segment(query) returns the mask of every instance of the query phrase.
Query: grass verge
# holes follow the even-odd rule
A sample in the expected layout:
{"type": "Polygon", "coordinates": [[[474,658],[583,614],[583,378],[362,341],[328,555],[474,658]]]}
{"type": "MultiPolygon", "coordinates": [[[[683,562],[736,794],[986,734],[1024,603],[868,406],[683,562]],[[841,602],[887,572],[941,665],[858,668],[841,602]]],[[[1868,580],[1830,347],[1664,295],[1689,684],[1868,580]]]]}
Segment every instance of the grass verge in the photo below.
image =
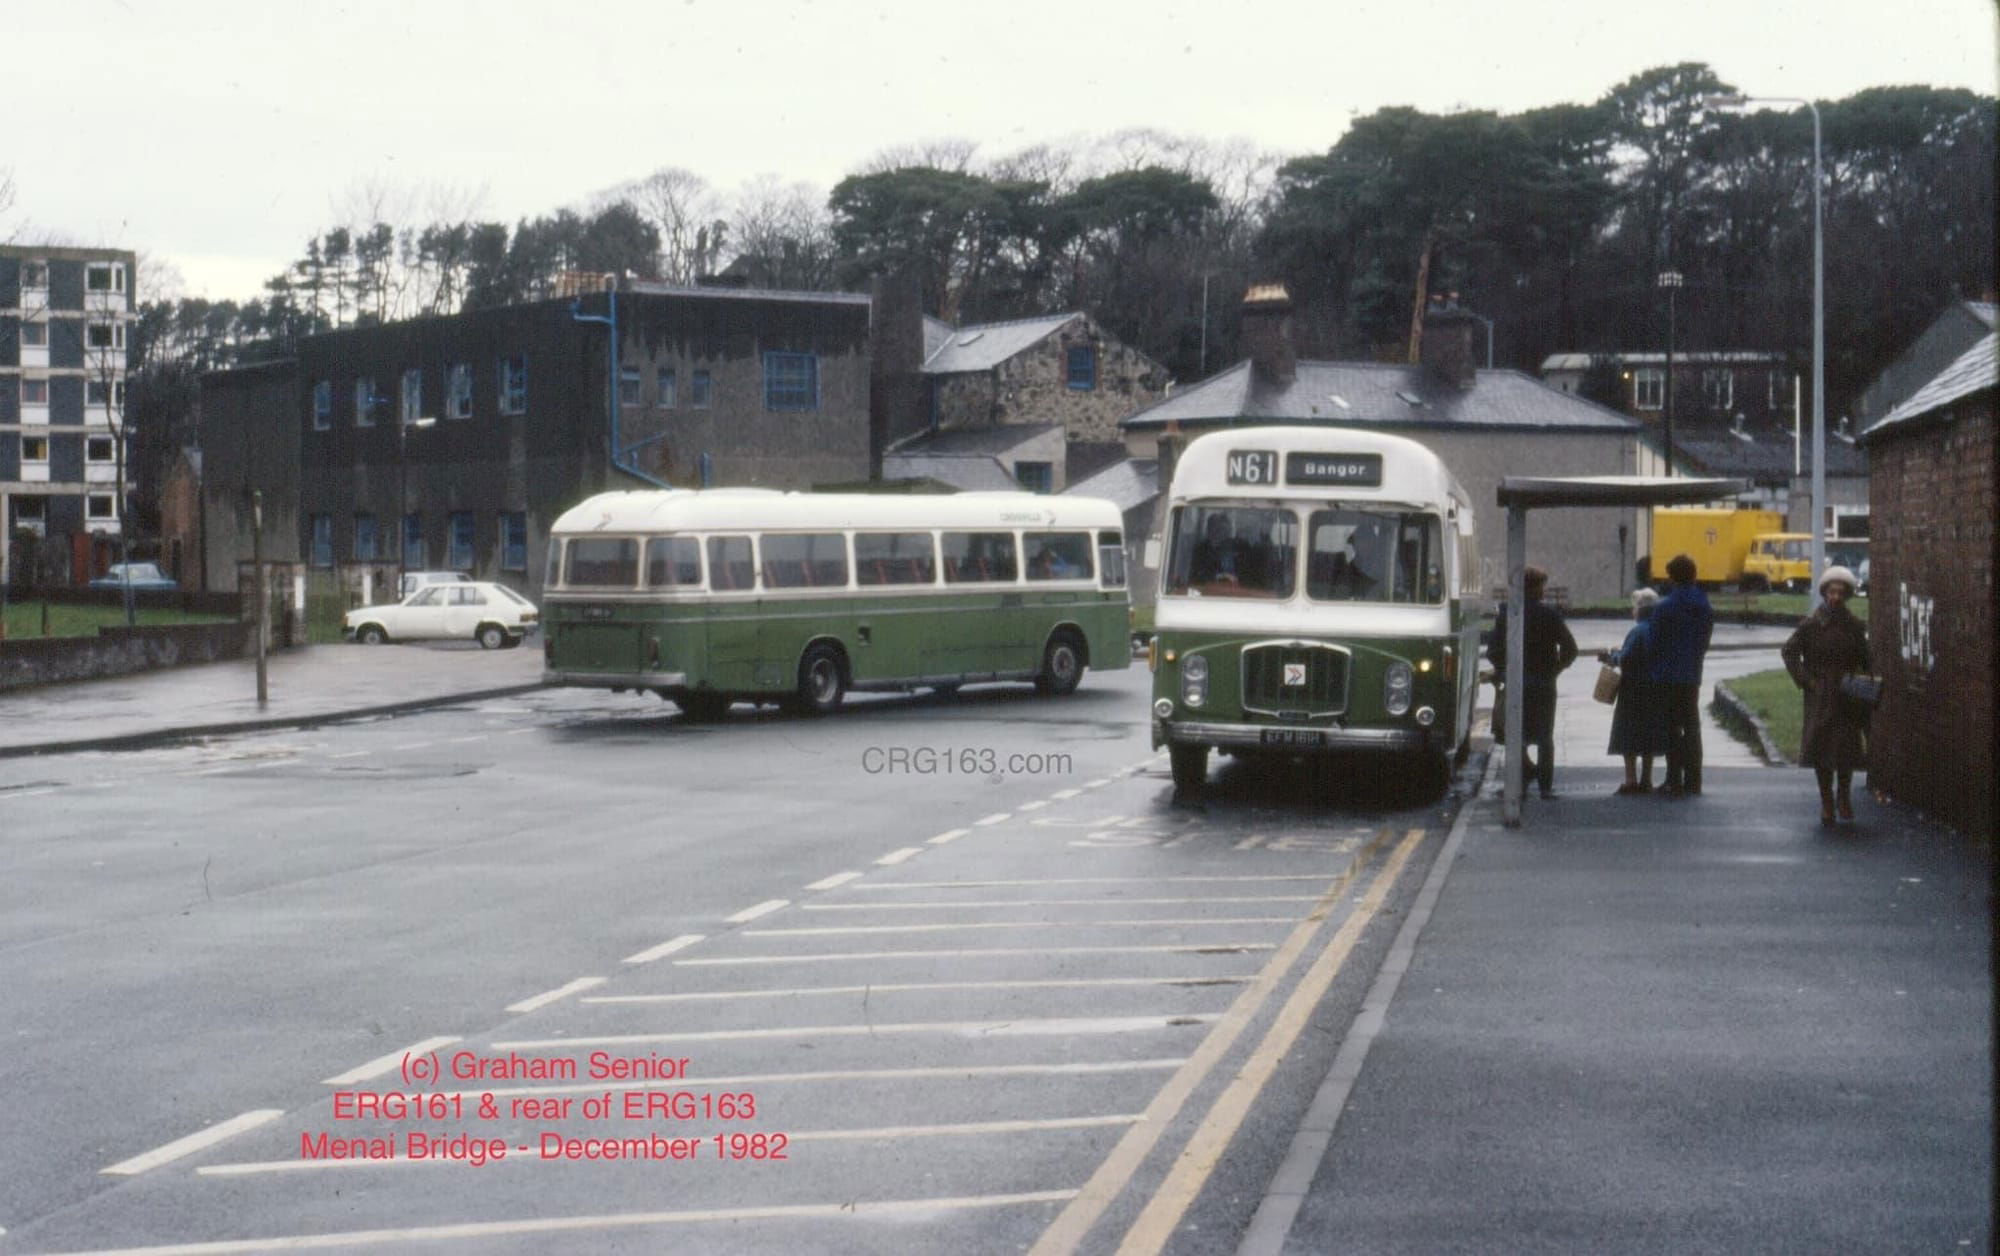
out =
{"type": "MultiPolygon", "coordinates": [[[[46,604],[46,631],[44,616],[45,604],[39,600],[17,601],[10,598],[5,605],[5,636],[9,640],[61,637],[94,636],[100,626],[123,627],[126,621],[123,607],[114,605],[46,604]]],[[[172,608],[140,607],[135,614],[138,626],[163,626],[231,622],[231,617],[191,613],[172,608]]]]}
{"type": "Polygon", "coordinates": [[[1799,762],[1802,737],[1803,707],[1801,695],[1788,673],[1781,668],[1756,673],[1722,682],[1763,721],[1777,744],[1791,762],[1799,762]]]}

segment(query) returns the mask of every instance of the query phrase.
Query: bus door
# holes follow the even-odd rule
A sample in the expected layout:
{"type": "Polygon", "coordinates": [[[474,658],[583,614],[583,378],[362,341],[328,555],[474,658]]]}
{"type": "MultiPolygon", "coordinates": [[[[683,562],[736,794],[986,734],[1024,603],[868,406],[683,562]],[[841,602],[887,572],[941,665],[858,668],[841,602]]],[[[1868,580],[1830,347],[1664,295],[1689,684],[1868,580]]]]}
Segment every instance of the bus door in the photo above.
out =
{"type": "Polygon", "coordinates": [[[725,690],[747,690],[756,686],[759,655],[759,620],[761,609],[752,539],[746,535],[719,535],[706,538],[710,596],[706,604],[706,645],[710,687],[725,690]]]}
{"type": "Polygon", "coordinates": [[[855,581],[859,590],[852,663],[855,681],[889,680],[933,674],[933,644],[951,624],[938,608],[936,542],[929,531],[855,533],[853,540],[855,581]]]}
{"type": "Polygon", "coordinates": [[[941,673],[981,676],[1032,668],[1040,642],[1028,643],[1028,614],[1018,576],[1018,551],[1013,531],[942,532],[941,542],[945,581],[952,594],[945,600],[954,611],[943,624],[934,651],[941,673]]]}

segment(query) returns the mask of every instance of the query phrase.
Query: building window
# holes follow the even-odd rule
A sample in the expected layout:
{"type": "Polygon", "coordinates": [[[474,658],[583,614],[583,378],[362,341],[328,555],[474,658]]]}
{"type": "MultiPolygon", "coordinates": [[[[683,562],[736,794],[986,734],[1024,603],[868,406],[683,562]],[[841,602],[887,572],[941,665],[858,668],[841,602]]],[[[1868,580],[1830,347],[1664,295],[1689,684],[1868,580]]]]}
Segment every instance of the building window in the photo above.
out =
{"type": "Polygon", "coordinates": [[[472,414],[473,391],[472,370],[470,364],[462,363],[450,366],[448,377],[447,415],[451,418],[460,419],[470,418],[472,414]]]}
{"type": "Polygon", "coordinates": [[[1067,355],[1066,383],[1070,389],[1086,391],[1095,389],[1097,380],[1097,357],[1095,346],[1081,345],[1068,348],[1067,355]]]}
{"type": "Polygon", "coordinates": [[[356,427],[371,427],[374,422],[372,412],[375,398],[374,381],[372,377],[360,377],[355,382],[353,400],[356,427]]]}
{"type": "Polygon", "coordinates": [[[1053,463],[1036,461],[1017,461],[1014,465],[1016,482],[1021,489],[1040,494],[1048,494],[1053,492],[1053,463]]]}
{"type": "Polygon", "coordinates": [[[713,395],[711,374],[708,370],[697,369],[691,372],[690,391],[690,406],[695,409],[711,408],[713,395]]]}
{"type": "Polygon", "coordinates": [[[87,518],[92,521],[112,521],[116,519],[116,508],[115,499],[112,494],[88,494],[86,498],[86,510],[87,518]]]}
{"type": "Polygon", "coordinates": [[[313,394],[313,430],[330,430],[332,423],[332,389],[330,381],[323,380],[315,384],[313,394]]]}
{"type": "Polygon", "coordinates": [[[676,374],[673,368],[659,368],[656,373],[657,395],[657,407],[665,409],[676,408],[676,374]]]}
{"type": "Polygon", "coordinates": [[[1646,367],[1637,369],[1634,374],[1634,407],[1641,410],[1662,410],[1664,403],[1665,375],[1662,369],[1646,367]]]}
{"type": "Polygon", "coordinates": [[[402,564],[405,568],[421,570],[425,567],[425,552],[421,512],[411,512],[404,516],[403,527],[402,564]]]}
{"type": "Polygon", "coordinates": [[[1790,389],[1785,371],[1772,370],[1767,373],[1767,409],[1774,413],[1790,402],[1790,389]]]}
{"type": "Polygon", "coordinates": [[[87,406],[101,406],[109,404],[111,390],[105,380],[97,378],[86,379],[85,400],[87,406]]]}
{"type": "Polygon", "coordinates": [[[469,571],[474,567],[475,529],[475,516],[470,512],[452,512],[449,518],[449,534],[448,567],[454,570],[469,571]]]}
{"type": "Polygon", "coordinates": [[[49,333],[48,324],[44,322],[28,322],[21,325],[21,342],[24,348],[47,348],[49,344],[49,333]]]}
{"type": "Polygon", "coordinates": [[[1705,398],[1711,409],[1727,411],[1733,404],[1733,371],[1727,368],[1710,368],[1703,371],[1703,385],[1705,398]]]}
{"type": "Polygon", "coordinates": [[[816,355],[784,352],[766,352],[764,358],[765,408],[770,411],[812,411],[818,408],[816,355]]]}
{"type": "Polygon", "coordinates": [[[401,422],[405,424],[415,423],[421,416],[422,390],[422,370],[419,368],[406,370],[403,374],[401,380],[400,413],[401,422]]]}
{"type": "Polygon", "coordinates": [[[525,356],[515,356],[502,359],[500,363],[499,398],[499,409],[502,414],[517,415],[525,412],[527,392],[527,367],[525,356]]]}
{"type": "Polygon", "coordinates": [[[47,516],[46,507],[47,499],[42,497],[15,497],[15,521],[18,526],[24,527],[39,534],[44,530],[47,516]]]}
{"type": "Polygon", "coordinates": [[[86,462],[103,464],[114,463],[116,459],[113,439],[109,437],[91,437],[86,439],[86,462]]]}
{"type": "Polygon", "coordinates": [[[48,288],[48,275],[46,262],[40,261],[29,261],[23,263],[21,274],[21,284],[24,289],[44,290],[48,288]]]}
{"type": "Polygon", "coordinates": [[[125,288],[125,277],[123,264],[109,263],[91,263],[86,268],[86,289],[91,292],[123,292],[125,288]]]}
{"type": "Polygon", "coordinates": [[[46,463],[49,459],[49,441],[47,437],[33,436],[23,436],[21,440],[21,455],[23,463],[46,463]]]}
{"type": "Polygon", "coordinates": [[[508,571],[525,571],[527,567],[527,529],[525,512],[502,512],[499,517],[501,541],[501,569],[508,571]]]}
{"type": "Polygon", "coordinates": [[[330,514],[321,513],[311,516],[311,565],[318,568],[330,568],[333,564],[333,520],[330,514]]]}
{"type": "Polygon", "coordinates": [[[640,406],[643,402],[641,375],[639,368],[633,367],[621,368],[619,375],[620,406],[631,407],[640,406]]]}
{"type": "Polygon", "coordinates": [[[375,515],[369,513],[356,513],[353,522],[353,559],[358,562],[371,562],[377,559],[377,527],[375,515]]]}
{"type": "Polygon", "coordinates": [[[92,322],[87,327],[87,346],[92,349],[121,349],[126,346],[125,324],[118,323],[92,322]]]}
{"type": "Polygon", "coordinates": [[[23,405],[46,406],[49,402],[48,380],[44,378],[24,378],[21,385],[23,405]]]}

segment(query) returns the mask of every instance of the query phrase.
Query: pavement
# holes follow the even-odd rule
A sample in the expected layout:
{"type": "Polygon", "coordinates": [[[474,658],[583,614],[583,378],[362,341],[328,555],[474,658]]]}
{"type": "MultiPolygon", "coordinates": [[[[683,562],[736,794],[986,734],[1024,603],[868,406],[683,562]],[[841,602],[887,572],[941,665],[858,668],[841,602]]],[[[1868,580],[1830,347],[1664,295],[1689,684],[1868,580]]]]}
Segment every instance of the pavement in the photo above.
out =
{"type": "MultiPolygon", "coordinates": [[[[1707,715],[1705,794],[1692,800],[1615,796],[1620,762],[1605,753],[1611,708],[1590,701],[1594,651],[1622,640],[1622,622],[1573,622],[1584,656],[1560,683],[1556,802],[1528,797],[1522,829],[1501,826],[1497,749],[1476,794],[1461,811],[1240,1249],[1253,1256],[1284,1252],[1993,1250],[1992,887],[1991,847],[1857,790],[1858,823],[1822,829],[1810,772],[1767,766],[1707,715]]],[[[0,695],[0,756],[129,746],[382,714],[538,689],[542,654],[534,643],[512,652],[441,646],[312,646],[270,659],[268,704],[257,703],[253,662],[202,665],[0,695]]],[[[1775,666],[1784,627],[1718,627],[1706,673],[1712,681],[1775,666]]]]}

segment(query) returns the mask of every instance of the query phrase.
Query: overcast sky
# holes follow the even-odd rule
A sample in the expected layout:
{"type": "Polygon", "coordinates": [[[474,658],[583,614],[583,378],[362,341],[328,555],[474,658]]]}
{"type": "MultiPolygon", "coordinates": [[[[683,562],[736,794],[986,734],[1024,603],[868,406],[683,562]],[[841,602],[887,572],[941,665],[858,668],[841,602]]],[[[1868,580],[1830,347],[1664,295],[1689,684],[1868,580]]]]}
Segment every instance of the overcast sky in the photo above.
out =
{"type": "Polygon", "coordinates": [[[1708,61],[1724,79],[1752,94],[1838,98],[1872,85],[1921,84],[1998,91],[1993,0],[1676,0],[1675,4],[1564,0],[1010,0],[982,5],[941,0],[580,0],[576,3],[364,0],[308,6],[264,0],[0,0],[9,106],[0,137],[0,173],[11,168],[18,198],[0,228],[149,253],[176,265],[190,295],[249,298],[337,216],[359,186],[455,190],[480,217],[509,221],[546,212],[667,164],[691,168],[724,192],[761,173],[827,187],[884,148],[934,138],[973,140],[983,156],[1140,126],[1223,141],[1238,138],[1288,156],[1326,150],[1354,117],[1387,105],[1510,111],[1595,99],[1634,72],[1686,60],[1708,61]]]}

